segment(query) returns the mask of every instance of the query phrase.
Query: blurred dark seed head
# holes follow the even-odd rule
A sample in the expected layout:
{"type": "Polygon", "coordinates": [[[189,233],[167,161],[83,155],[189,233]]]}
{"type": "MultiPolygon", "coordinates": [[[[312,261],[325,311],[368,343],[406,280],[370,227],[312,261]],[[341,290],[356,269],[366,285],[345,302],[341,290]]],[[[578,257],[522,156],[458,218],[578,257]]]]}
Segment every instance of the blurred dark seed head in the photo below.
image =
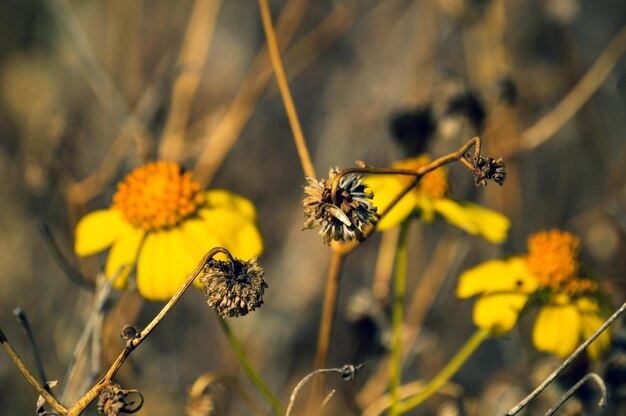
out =
{"type": "Polygon", "coordinates": [[[394,139],[404,151],[406,157],[413,157],[426,152],[428,146],[437,129],[437,123],[431,105],[428,105],[408,110],[402,110],[392,115],[389,126],[391,134],[394,139]]]}
{"type": "Polygon", "coordinates": [[[444,115],[448,117],[462,116],[467,119],[473,128],[479,132],[483,130],[485,120],[487,115],[484,103],[482,98],[478,92],[469,89],[465,89],[449,97],[445,106],[444,115]]]}
{"type": "Polygon", "coordinates": [[[511,77],[507,76],[498,79],[497,81],[498,101],[507,105],[512,106],[516,104],[518,99],[519,93],[517,85],[511,77]]]}

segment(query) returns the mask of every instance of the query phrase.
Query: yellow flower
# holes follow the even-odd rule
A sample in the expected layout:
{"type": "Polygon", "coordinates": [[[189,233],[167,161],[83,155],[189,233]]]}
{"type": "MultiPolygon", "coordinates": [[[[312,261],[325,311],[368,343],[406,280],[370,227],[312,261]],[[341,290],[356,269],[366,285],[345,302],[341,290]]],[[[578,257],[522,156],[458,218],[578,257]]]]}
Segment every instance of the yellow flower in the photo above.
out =
{"type": "MultiPolygon", "coordinates": [[[[452,224],[471,234],[479,235],[491,242],[500,243],[506,240],[510,222],[506,217],[499,213],[466,201],[457,201],[445,197],[449,189],[446,168],[439,168],[423,176],[418,185],[400,200],[378,223],[378,230],[386,230],[396,226],[415,211],[419,212],[423,221],[430,222],[434,220],[435,214],[439,214],[452,224]]],[[[406,186],[411,179],[407,176],[393,175],[374,175],[366,178],[366,184],[374,193],[373,201],[379,213],[388,206],[391,202],[406,186]]],[[[415,170],[429,162],[429,158],[425,155],[392,164],[394,168],[415,170]]]]}
{"type": "MultiPolygon", "coordinates": [[[[137,287],[142,296],[151,300],[167,300],[172,296],[205,253],[213,247],[220,246],[229,250],[235,257],[247,260],[257,256],[262,252],[263,245],[256,223],[256,210],[249,200],[224,190],[201,191],[198,183],[193,181],[190,172],[182,172],[178,164],[170,162],[158,162],[148,164],[133,171],[119,184],[110,209],[92,212],[81,219],[77,226],[76,233],[75,251],[80,256],[91,255],[110,247],[105,270],[107,277],[113,277],[124,264],[126,268],[118,276],[114,287],[125,288],[129,274],[136,261],[137,267],[137,287]]],[[[201,289],[201,282],[194,282],[201,289]]]]}
{"type": "MultiPolygon", "coordinates": [[[[522,309],[531,301],[541,304],[533,329],[533,343],[538,350],[551,353],[563,358],[569,356],[581,342],[593,334],[605,320],[597,300],[597,282],[579,276],[580,266],[578,259],[579,240],[570,233],[553,230],[536,233],[529,238],[529,255],[489,261],[464,272],[460,277],[456,295],[462,299],[478,295],[473,312],[474,323],[479,327],[489,329],[495,333],[504,334],[514,326],[522,309]]],[[[591,359],[597,359],[610,343],[610,333],[606,331],[586,349],[591,359]]]]}

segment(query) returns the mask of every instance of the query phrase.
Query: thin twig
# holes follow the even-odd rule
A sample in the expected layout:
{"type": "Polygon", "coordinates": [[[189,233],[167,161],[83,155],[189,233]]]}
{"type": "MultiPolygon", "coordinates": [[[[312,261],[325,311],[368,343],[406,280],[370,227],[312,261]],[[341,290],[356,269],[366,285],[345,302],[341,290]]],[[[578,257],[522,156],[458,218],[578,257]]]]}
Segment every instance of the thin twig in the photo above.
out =
{"type": "Polygon", "coordinates": [[[94,283],[86,279],[77,269],[70,265],[70,263],[61,251],[47,223],[41,220],[37,220],[35,223],[37,229],[53,259],[71,282],[82,288],[93,291],[95,286],[94,283]]]}
{"type": "Polygon", "coordinates": [[[30,326],[26,315],[22,309],[18,306],[13,312],[18,322],[24,331],[31,348],[33,355],[35,363],[35,367],[39,377],[41,383],[47,391],[50,391],[50,388],[47,383],[47,378],[44,370],[43,363],[36,344],[33,333],[30,326]]]}
{"type": "Polygon", "coordinates": [[[597,330],[583,343],[530,394],[506,413],[506,416],[511,416],[515,415],[533,399],[537,396],[551,383],[602,333],[626,310],[626,303],[624,303],[611,317],[607,319],[601,327],[597,330]]]}
{"type": "Polygon", "coordinates": [[[135,338],[128,340],[126,346],[111,366],[103,378],[82,397],[79,399],[77,403],[68,410],[68,416],[80,415],[89,404],[99,395],[102,390],[112,379],[132,352],[142,343],[165,317],[177,303],[188,288],[201,273],[207,262],[218,253],[225,254],[232,263],[234,261],[229,251],[221,247],[215,247],[208,251],[198,264],[194,270],[187,278],[158,314],[153,319],[135,338]]]}
{"type": "MultiPolygon", "coordinates": [[[[266,47],[264,47],[258,53],[248,73],[237,94],[229,106],[226,114],[222,117],[217,126],[205,141],[204,148],[197,159],[194,169],[194,177],[201,185],[206,187],[212,179],[219,167],[230,150],[234,145],[250,116],[258,100],[265,89],[272,75],[272,71],[266,47]]],[[[308,6],[309,0],[286,2],[278,20],[276,30],[281,49],[288,43],[301,21],[308,6]]],[[[208,115],[198,122],[194,123],[190,129],[198,129],[199,124],[204,127],[212,117],[208,115]]]]}
{"type": "Polygon", "coordinates": [[[336,393],[336,389],[332,389],[327,395],[320,406],[320,410],[324,410],[328,405],[336,393]]]}
{"type": "Polygon", "coordinates": [[[184,147],[186,136],[187,125],[190,117],[193,101],[196,96],[201,79],[202,69],[209,51],[222,1],[204,0],[196,0],[192,9],[178,60],[179,71],[171,92],[171,102],[162,136],[159,152],[160,159],[179,160],[184,147]]]}
{"type": "Polygon", "coordinates": [[[268,49],[278,84],[294,138],[295,143],[305,176],[315,178],[315,171],[306,143],[290,90],[281,58],[275,31],[273,25],[267,0],[259,0],[259,5],[266,37],[268,49]]]}
{"type": "MultiPolygon", "coordinates": [[[[285,416],[290,416],[294,406],[297,396],[306,383],[310,381],[313,377],[320,374],[327,373],[335,372],[340,374],[344,380],[351,380],[357,375],[358,371],[362,368],[363,364],[356,365],[358,366],[350,365],[345,365],[340,368],[326,368],[315,370],[304,377],[296,386],[291,394],[290,399],[285,416]]],[[[324,402],[322,405],[324,406],[324,402]]]]}
{"type": "Polygon", "coordinates": [[[38,382],[36,378],[30,371],[11,345],[2,330],[0,328],[0,342],[7,353],[31,386],[46,400],[55,411],[61,415],[68,415],[68,410],[38,382]]]}
{"type": "MultiPolygon", "coordinates": [[[[95,339],[94,333],[99,327],[107,305],[110,298],[111,291],[118,274],[125,268],[122,266],[111,279],[107,279],[102,273],[100,276],[95,294],[94,305],[68,364],[63,380],[64,386],[60,396],[61,400],[66,400],[73,379],[76,373],[76,364],[86,349],[89,339],[95,339]]],[[[97,370],[93,365],[100,362],[100,355],[95,352],[92,347],[92,367],[90,370],[92,377],[97,377],[97,370]]],[[[90,387],[94,380],[87,380],[90,387]]],[[[79,394],[84,393],[79,390],[79,394]]]]}
{"type": "Polygon", "coordinates": [[[526,150],[533,149],[546,141],[562,128],[582,107],[604,82],[626,51],[626,25],[618,33],[610,42],[591,67],[575,86],[559,103],[554,109],[522,133],[521,149],[526,150]]]}
{"type": "Polygon", "coordinates": [[[548,411],[544,416],[551,416],[575,393],[587,380],[592,380],[596,383],[599,388],[601,392],[601,397],[598,403],[598,407],[604,408],[606,404],[607,398],[607,389],[603,379],[595,373],[589,373],[580,380],[565,393],[561,397],[557,403],[552,407],[548,411]]]}

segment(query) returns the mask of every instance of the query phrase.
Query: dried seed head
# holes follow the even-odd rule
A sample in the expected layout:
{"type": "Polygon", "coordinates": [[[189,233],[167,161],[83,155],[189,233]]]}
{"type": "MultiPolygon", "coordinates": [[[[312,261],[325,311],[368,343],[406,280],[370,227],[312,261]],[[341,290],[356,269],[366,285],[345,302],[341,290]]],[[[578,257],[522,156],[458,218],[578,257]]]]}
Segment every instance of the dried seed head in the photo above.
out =
{"type": "Polygon", "coordinates": [[[478,156],[473,158],[473,163],[475,167],[474,174],[476,186],[487,184],[487,179],[492,180],[502,186],[506,179],[506,173],[505,164],[502,158],[495,160],[490,156],[486,158],[481,156],[478,156]]]}
{"type": "Polygon", "coordinates": [[[122,330],[121,334],[120,335],[122,339],[128,340],[132,340],[137,338],[141,335],[137,327],[130,325],[125,325],[122,330]]]}
{"type": "Polygon", "coordinates": [[[359,371],[364,365],[363,363],[358,365],[353,365],[349,364],[345,365],[341,368],[341,377],[345,380],[347,381],[352,380],[356,377],[359,371]]]}
{"type": "Polygon", "coordinates": [[[336,190],[336,205],[332,199],[331,192],[333,181],[340,171],[336,168],[329,171],[329,178],[318,180],[311,178],[307,178],[309,185],[303,189],[307,195],[303,200],[304,214],[307,219],[302,229],[309,229],[320,227],[319,233],[327,245],[333,240],[341,241],[364,240],[364,228],[369,225],[375,225],[378,219],[377,208],[372,204],[373,193],[368,191],[360,175],[348,174],[341,177],[336,190]]]}
{"type": "Polygon", "coordinates": [[[123,390],[117,383],[109,382],[100,393],[98,400],[97,407],[98,414],[106,416],[117,416],[121,414],[130,414],[135,413],[140,410],[143,404],[143,396],[136,390],[123,390]],[[126,397],[135,392],[139,397],[140,401],[136,404],[133,402],[126,402],[126,397]]]}
{"type": "Polygon", "coordinates": [[[256,259],[245,261],[235,259],[231,262],[212,259],[205,265],[203,273],[200,278],[203,283],[208,305],[216,310],[222,317],[236,317],[245,315],[263,304],[262,296],[267,285],[264,279],[264,271],[256,259]]]}

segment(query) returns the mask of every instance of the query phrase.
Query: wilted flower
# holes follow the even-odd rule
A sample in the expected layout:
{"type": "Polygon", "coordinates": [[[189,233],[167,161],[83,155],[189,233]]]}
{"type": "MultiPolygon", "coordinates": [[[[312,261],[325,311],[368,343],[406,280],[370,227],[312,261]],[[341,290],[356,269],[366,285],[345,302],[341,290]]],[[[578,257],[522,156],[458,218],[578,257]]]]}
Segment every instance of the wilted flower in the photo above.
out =
{"type": "Polygon", "coordinates": [[[216,310],[222,317],[236,317],[245,315],[263,304],[262,298],[265,290],[268,286],[264,279],[264,271],[256,258],[248,261],[239,260],[227,261],[212,259],[205,265],[200,281],[204,284],[204,290],[208,305],[216,310]]]}
{"type": "MultiPolygon", "coordinates": [[[[428,173],[421,178],[416,187],[405,195],[378,223],[377,230],[386,230],[398,225],[406,218],[414,213],[418,213],[423,221],[430,222],[434,220],[435,214],[439,214],[452,224],[472,234],[479,235],[492,242],[501,243],[506,239],[510,223],[506,217],[499,213],[466,201],[457,201],[447,197],[449,187],[446,168],[441,167],[428,173]]],[[[373,175],[366,178],[366,184],[374,191],[374,204],[381,210],[389,206],[391,202],[407,185],[411,179],[405,176],[393,175],[373,175]]],[[[429,156],[424,155],[392,164],[392,168],[416,170],[429,162],[429,156]]]]}
{"type": "Polygon", "coordinates": [[[133,265],[137,264],[137,287],[142,296],[151,300],[167,300],[173,295],[209,248],[219,246],[224,247],[238,257],[248,259],[259,255],[264,247],[256,224],[256,212],[252,203],[245,198],[224,190],[201,191],[199,183],[193,181],[190,172],[183,172],[178,164],[170,162],[155,162],[133,170],[119,185],[110,209],[92,212],[81,219],[76,228],[75,252],[80,256],[91,255],[111,247],[104,272],[111,279],[123,265],[127,266],[114,283],[116,288],[124,288],[133,265]]]}
{"type": "Polygon", "coordinates": [[[473,158],[473,163],[475,167],[474,176],[476,186],[477,185],[487,185],[487,180],[492,180],[502,187],[506,179],[506,173],[505,164],[502,158],[495,160],[490,156],[486,158],[482,156],[478,156],[473,158]]]}
{"type": "MultiPolygon", "coordinates": [[[[456,295],[463,298],[479,295],[474,307],[474,321],[477,326],[499,333],[506,333],[514,326],[522,309],[537,302],[541,307],[533,329],[533,343],[538,350],[555,354],[563,358],[569,356],[581,341],[592,335],[603,323],[606,315],[600,307],[597,282],[582,276],[578,257],[580,240],[570,233],[556,230],[538,232],[530,237],[528,243],[528,255],[515,257],[505,260],[492,260],[468,270],[461,275],[456,295]]],[[[586,350],[592,359],[597,359],[610,343],[610,333],[607,329],[586,350]]]]}
{"type": "Polygon", "coordinates": [[[143,406],[143,398],[137,390],[123,390],[117,383],[109,382],[107,384],[100,393],[97,404],[97,408],[98,414],[106,416],[117,416],[121,414],[128,414],[135,413],[143,406]],[[140,399],[139,404],[132,401],[127,402],[126,399],[132,392],[138,395],[140,399]]]}
{"type": "Polygon", "coordinates": [[[307,218],[303,229],[309,229],[320,227],[319,233],[323,238],[324,242],[329,245],[332,240],[344,241],[363,240],[366,226],[376,224],[378,216],[376,208],[372,202],[373,195],[367,188],[361,175],[347,174],[340,177],[335,196],[336,202],[333,202],[331,193],[333,181],[340,171],[336,168],[330,170],[328,179],[317,180],[313,178],[307,178],[309,185],[303,189],[307,195],[302,202],[304,206],[304,214],[307,218]]]}

